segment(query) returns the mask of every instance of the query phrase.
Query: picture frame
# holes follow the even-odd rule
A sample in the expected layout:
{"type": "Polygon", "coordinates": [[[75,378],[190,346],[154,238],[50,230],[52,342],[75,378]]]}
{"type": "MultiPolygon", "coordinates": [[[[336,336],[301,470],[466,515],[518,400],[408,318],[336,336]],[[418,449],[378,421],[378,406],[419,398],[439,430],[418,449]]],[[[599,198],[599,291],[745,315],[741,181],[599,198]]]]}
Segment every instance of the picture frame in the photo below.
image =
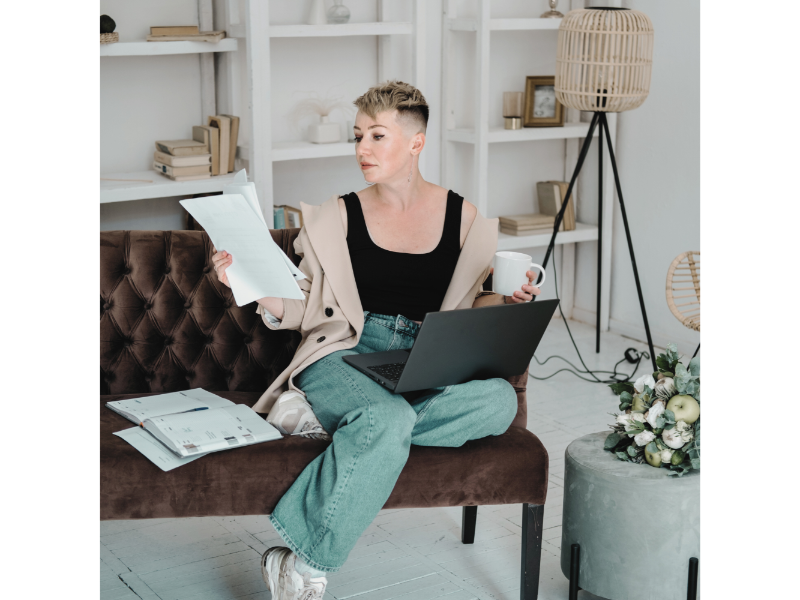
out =
{"type": "Polygon", "coordinates": [[[554,86],[555,82],[555,76],[526,76],[525,101],[523,116],[523,127],[555,127],[564,126],[565,118],[565,111],[563,105],[556,99],[554,86]]]}

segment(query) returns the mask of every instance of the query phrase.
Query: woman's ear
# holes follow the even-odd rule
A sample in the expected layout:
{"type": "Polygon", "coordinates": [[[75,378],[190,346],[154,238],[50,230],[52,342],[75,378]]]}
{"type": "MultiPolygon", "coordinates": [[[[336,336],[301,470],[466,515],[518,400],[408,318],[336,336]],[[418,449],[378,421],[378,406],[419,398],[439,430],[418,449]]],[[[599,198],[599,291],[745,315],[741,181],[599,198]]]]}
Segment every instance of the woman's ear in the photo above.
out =
{"type": "Polygon", "coordinates": [[[411,142],[411,151],[412,155],[417,155],[421,152],[425,145],[426,141],[426,137],[424,133],[418,132],[412,137],[411,142]]]}

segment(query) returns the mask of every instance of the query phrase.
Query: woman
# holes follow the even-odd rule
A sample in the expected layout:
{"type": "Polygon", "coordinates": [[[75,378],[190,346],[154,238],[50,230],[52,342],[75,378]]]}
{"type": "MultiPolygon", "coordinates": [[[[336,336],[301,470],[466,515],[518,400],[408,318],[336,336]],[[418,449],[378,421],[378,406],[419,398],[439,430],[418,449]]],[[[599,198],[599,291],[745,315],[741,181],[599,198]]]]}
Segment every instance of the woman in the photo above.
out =
{"type": "MultiPolygon", "coordinates": [[[[482,291],[496,247],[498,221],[480,216],[474,206],[453,192],[424,180],[417,167],[424,145],[429,110],[422,94],[411,85],[395,81],[374,87],[354,102],[358,109],[354,130],[356,157],[369,187],[357,192],[333,197],[320,206],[302,205],[305,225],[293,245],[308,279],[300,282],[306,300],[261,298],[257,309],[270,329],[298,329],[303,336],[292,362],[253,407],[257,412],[268,412],[283,391],[303,392],[325,430],[332,434],[332,445],[308,465],[279,502],[269,519],[288,546],[271,548],[262,556],[262,571],[275,599],[322,598],[327,581],[325,573],[338,571],[358,539],[386,502],[408,457],[410,444],[459,447],[469,440],[504,433],[517,413],[515,389],[504,379],[474,381],[433,390],[433,394],[409,399],[392,393],[342,361],[343,355],[412,347],[425,312],[529,301],[540,289],[526,284],[510,298],[482,291]]],[[[228,286],[225,272],[235,258],[221,250],[212,257],[220,281],[228,286]]],[[[529,284],[535,274],[528,271],[529,284]]]]}

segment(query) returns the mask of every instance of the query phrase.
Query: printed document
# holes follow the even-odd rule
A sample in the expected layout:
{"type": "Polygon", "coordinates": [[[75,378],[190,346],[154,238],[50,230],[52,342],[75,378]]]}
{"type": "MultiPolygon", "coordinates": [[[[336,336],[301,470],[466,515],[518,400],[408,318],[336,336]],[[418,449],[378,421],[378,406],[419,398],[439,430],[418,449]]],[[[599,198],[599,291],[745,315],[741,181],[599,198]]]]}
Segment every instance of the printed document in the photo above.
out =
{"type": "MultiPolygon", "coordinates": [[[[223,186],[223,194],[241,194],[245,199],[257,217],[267,226],[267,223],[264,217],[258,202],[255,186],[254,182],[248,182],[245,168],[241,170],[235,175],[232,183],[223,186]]],[[[299,270],[284,252],[281,252],[281,256],[295,279],[295,280],[306,279],[305,275],[299,270]]]]}
{"type": "Polygon", "coordinates": [[[142,423],[146,419],[176,413],[181,413],[228,406],[233,406],[234,403],[221,397],[200,388],[146,397],[107,402],[106,406],[137,425],[142,423]]]}
{"type": "Polygon", "coordinates": [[[166,415],[145,420],[142,426],[175,454],[182,457],[228,449],[282,438],[281,433],[246,405],[235,405],[228,407],[192,412],[166,415]]]}
{"type": "Polygon", "coordinates": [[[170,451],[159,441],[149,433],[140,427],[134,427],[113,433],[127,442],[140,452],[163,471],[168,471],[193,461],[203,456],[199,454],[182,458],[170,451]]]}

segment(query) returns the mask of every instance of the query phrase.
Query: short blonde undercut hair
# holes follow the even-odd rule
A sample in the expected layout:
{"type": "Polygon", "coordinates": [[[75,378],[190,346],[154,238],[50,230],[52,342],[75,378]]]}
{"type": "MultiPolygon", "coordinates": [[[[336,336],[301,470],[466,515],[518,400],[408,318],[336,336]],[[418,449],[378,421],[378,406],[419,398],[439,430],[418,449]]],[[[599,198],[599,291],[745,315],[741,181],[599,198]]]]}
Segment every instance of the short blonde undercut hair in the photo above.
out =
{"type": "Polygon", "coordinates": [[[377,85],[371,88],[364,94],[354,101],[354,105],[362,112],[375,120],[378,113],[394,110],[398,110],[398,119],[401,123],[415,126],[417,133],[425,133],[429,115],[429,110],[426,100],[420,91],[412,85],[400,81],[394,80],[377,85]]]}

